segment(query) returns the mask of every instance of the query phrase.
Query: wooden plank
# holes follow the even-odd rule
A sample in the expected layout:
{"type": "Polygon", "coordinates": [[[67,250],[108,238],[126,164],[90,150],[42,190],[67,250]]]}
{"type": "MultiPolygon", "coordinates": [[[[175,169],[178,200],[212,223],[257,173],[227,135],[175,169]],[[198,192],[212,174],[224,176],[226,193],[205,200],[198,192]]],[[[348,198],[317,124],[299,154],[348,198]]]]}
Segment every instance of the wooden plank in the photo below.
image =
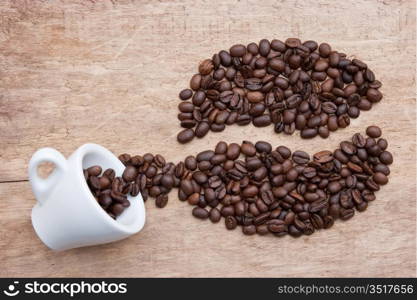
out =
{"type": "Polygon", "coordinates": [[[245,139],[270,141],[273,145],[282,144],[312,153],[323,148],[333,149],[344,139],[372,124],[379,124],[395,158],[389,184],[380,191],[368,211],[345,223],[339,222],[333,229],[298,239],[243,236],[239,231],[227,232],[222,224],[215,225],[194,219],[187,204],[179,202],[175,194],[171,194],[169,206],[162,210],[154,208],[153,202],[147,203],[149,219],[143,232],[124,241],[109,245],[55,253],[46,249],[36,237],[30,223],[30,208],[35,204],[28,182],[0,183],[0,276],[395,276],[415,276],[416,272],[415,65],[415,1],[347,1],[335,3],[329,0],[308,1],[212,1],[196,4],[191,0],[160,2],[101,1],[97,3],[79,0],[70,2],[4,1],[0,4],[0,175],[0,182],[27,180],[27,164],[33,151],[43,146],[53,146],[67,156],[84,142],[96,142],[119,154],[123,152],[139,154],[147,152],[160,153],[173,162],[215,145],[220,140],[239,142],[245,139]],[[271,128],[261,128],[231,126],[222,133],[212,133],[187,145],[178,144],[175,137],[179,129],[177,118],[178,92],[186,86],[199,61],[237,42],[247,43],[265,38],[285,38],[290,36],[329,42],[336,49],[364,60],[383,83],[384,99],[369,112],[365,112],[347,128],[333,133],[329,139],[300,140],[298,133],[292,136],[274,134],[271,128]]]}
{"type": "Polygon", "coordinates": [[[399,199],[391,197],[397,190],[396,186],[401,180],[396,172],[392,177],[392,183],[384,187],[367,211],[359,214],[347,222],[338,221],[332,229],[318,232],[311,236],[294,239],[289,237],[277,238],[270,236],[243,236],[240,230],[226,231],[223,222],[216,224],[191,217],[191,207],[186,203],[178,201],[172,192],[167,208],[161,209],[156,208],[153,201],[147,201],[147,222],[142,232],[125,240],[111,244],[59,252],[49,251],[37,238],[30,224],[30,210],[34,203],[27,183],[9,183],[0,185],[0,235],[0,276],[103,276],[135,276],[139,277],[194,276],[202,277],[211,276],[273,277],[334,276],[366,277],[381,276],[415,276],[415,227],[409,225],[415,223],[415,203],[413,197],[416,192],[414,188],[403,190],[399,199]]]}

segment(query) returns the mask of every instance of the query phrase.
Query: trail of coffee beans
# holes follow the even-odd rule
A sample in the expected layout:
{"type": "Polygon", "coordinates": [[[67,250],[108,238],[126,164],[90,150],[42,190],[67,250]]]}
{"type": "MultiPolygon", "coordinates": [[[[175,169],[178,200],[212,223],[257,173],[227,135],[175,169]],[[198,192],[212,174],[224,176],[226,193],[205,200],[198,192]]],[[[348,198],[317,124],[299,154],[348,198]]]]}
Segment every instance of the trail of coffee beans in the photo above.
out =
{"type": "Polygon", "coordinates": [[[177,116],[183,129],[177,136],[178,143],[189,143],[194,137],[203,138],[210,130],[216,132],[223,131],[228,124],[246,125],[250,123],[257,127],[273,125],[276,133],[292,134],[298,129],[302,138],[312,138],[318,135],[324,138],[328,137],[330,132],[348,126],[351,118],[357,118],[360,114],[360,110],[370,110],[373,104],[383,99],[380,90],[381,84],[365,63],[357,59],[348,59],[346,54],[333,50],[328,43],[319,44],[313,40],[302,43],[298,38],[289,38],[284,42],[275,39],[271,41],[264,39],[257,44],[252,42],[246,46],[239,44],[234,45],[227,51],[223,50],[200,63],[197,73],[190,79],[190,88],[181,91],[179,97],[182,101],[178,107],[180,112],[177,116]]]}
{"type": "MultiPolygon", "coordinates": [[[[369,202],[375,200],[375,192],[388,183],[389,165],[394,161],[391,153],[387,151],[388,144],[378,126],[371,126],[366,129],[366,136],[356,132],[350,140],[341,142],[339,148],[333,151],[323,150],[310,157],[308,153],[298,150],[293,152],[285,146],[272,147],[270,143],[244,141],[240,144],[219,142],[213,150],[203,151],[176,164],[167,161],[160,155],[147,154],[133,156],[124,153],[118,157],[126,167],[121,177],[117,177],[111,168],[102,172],[101,166],[93,166],[83,171],[91,191],[100,205],[111,217],[116,218],[130,205],[127,195],[137,196],[140,192],[145,201],[150,197],[155,198],[155,205],[161,208],[167,205],[169,192],[174,188],[178,188],[178,198],[194,206],[192,213],[198,219],[209,219],[214,223],[220,222],[223,216],[226,229],[232,230],[239,226],[245,235],[253,234],[283,236],[288,234],[294,237],[311,234],[316,230],[330,228],[336,219],[347,220],[354,216],[355,211],[366,211],[369,202]]],[[[187,143],[195,137],[202,138],[210,131],[221,131],[231,124],[245,125],[252,122],[254,126],[261,127],[273,124],[275,131],[291,134],[300,129],[301,138],[328,137],[330,132],[348,126],[351,118],[359,117],[360,110],[368,110],[383,98],[379,90],[381,84],[364,62],[356,59],[350,60],[342,53],[333,51],[327,43],[318,44],[312,40],[302,43],[299,39],[291,38],[283,42],[276,40],[261,40],[259,44],[233,45],[229,51],[222,51],[199,64],[199,73],[193,76],[190,82],[190,88],[180,92],[179,119],[184,130],[178,134],[177,139],[179,143],[187,143]]]]}
{"type": "Polygon", "coordinates": [[[339,148],[332,152],[326,150],[315,153],[312,157],[304,151],[292,151],[284,146],[273,147],[267,142],[259,141],[254,144],[244,140],[242,144],[219,142],[214,150],[203,151],[176,164],[166,161],[162,156],[149,154],[133,156],[124,154],[119,157],[126,167],[122,177],[114,177],[114,171],[106,170],[100,178],[101,169],[98,165],[85,170],[87,181],[99,204],[114,218],[123,212],[124,208],[129,206],[127,194],[134,196],[140,192],[145,201],[150,197],[156,198],[155,202],[157,207],[165,207],[168,201],[168,194],[174,187],[178,187],[178,198],[194,206],[192,213],[196,218],[209,219],[216,224],[223,217],[226,228],[231,230],[240,225],[244,234],[249,235],[257,233],[261,235],[271,233],[277,236],[290,235],[296,237],[303,234],[310,235],[316,230],[331,227],[336,219],[347,220],[354,216],[356,210],[360,212],[366,210],[369,202],[375,200],[375,192],[388,183],[389,165],[394,161],[391,153],[386,150],[388,145],[387,141],[381,137],[381,130],[375,126],[369,126],[366,131],[367,137],[357,133],[348,141],[341,142],[339,148]]]}

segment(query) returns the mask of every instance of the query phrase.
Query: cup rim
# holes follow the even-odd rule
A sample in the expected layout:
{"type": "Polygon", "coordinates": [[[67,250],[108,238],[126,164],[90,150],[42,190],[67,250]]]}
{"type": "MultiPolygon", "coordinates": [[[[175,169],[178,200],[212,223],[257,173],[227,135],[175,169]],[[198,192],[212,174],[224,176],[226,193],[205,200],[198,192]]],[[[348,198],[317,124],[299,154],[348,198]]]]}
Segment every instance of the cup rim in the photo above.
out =
{"type": "MultiPolygon", "coordinates": [[[[82,182],[81,187],[88,196],[89,201],[96,207],[103,222],[105,222],[123,232],[127,234],[132,234],[137,232],[143,228],[145,221],[145,209],[144,204],[142,199],[139,204],[139,209],[137,211],[135,219],[133,222],[127,225],[119,222],[108,215],[100,206],[97,202],[90,190],[84,177],[83,170],[83,160],[85,156],[91,153],[99,153],[102,155],[108,156],[113,162],[116,166],[117,164],[119,168],[124,168],[124,166],[116,156],[112,152],[105,148],[97,144],[92,143],[88,143],[79,147],[76,152],[76,175],[81,182],[82,182]]],[[[126,210],[130,209],[133,206],[128,206],[126,210]]],[[[141,195],[140,193],[137,195],[141,195]]]]}

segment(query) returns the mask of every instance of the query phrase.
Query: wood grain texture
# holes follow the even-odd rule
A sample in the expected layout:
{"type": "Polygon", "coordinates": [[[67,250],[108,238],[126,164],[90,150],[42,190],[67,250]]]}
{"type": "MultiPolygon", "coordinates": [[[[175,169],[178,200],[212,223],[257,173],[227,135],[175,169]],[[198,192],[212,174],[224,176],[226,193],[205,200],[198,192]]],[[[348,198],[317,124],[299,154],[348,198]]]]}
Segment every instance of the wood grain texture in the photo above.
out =
{"type": "Polygon", "coordinates": [[[1,1],[0,6],[0,221],[0,276],[178,276],[238,276],[271,277],[320,276],[416,276],[415,55],[415,1],[409,1],[270,1],[150,1],[1,1]],[[362,132],[370,124],[379,124],[395,158],[388,186],[383,187],[367,211],[346,222],[338,222],[332,229],[299,239],[245,236],[238,230],[226,231],[223,225],[199,221],[191,216],[191,208],[171,193],[169,205],[164,209],[156,209],[152,200],[147,202],[147,224],[141,233],[123,241],[103,246],[72,250],[61,253],[50,252],[37,238],[30,224],[30,211],[35,202],[27,180],[27,164],[33,152],[40,147],[53,146],[67,156],[85,142],[96,142],[117,153],[142,154],[146,152],[160,153],[173,162],[215,145],[221,139],[230,142],[240,142],[244,139],[269,141],[274,145],[284,144],[294,150],[301,149],[313,153],[326,147],[331,150],[355,132],[362,132]],[[175,141],[179,126],[177,119],[178,92],[185,87],[200,61],[235,43],[246,43],[264,38],[285,38],[291,36],[328,42],[336,49],[366,62],[383,83],[383,101],[351,123],[350,127],[331,134],[328,139],[301,140],[298,133],[292,136],[276,135],[271,128],[262,128],[229,126],[223,133],[210,133],[204,138],[182,146],[175,141]]]}

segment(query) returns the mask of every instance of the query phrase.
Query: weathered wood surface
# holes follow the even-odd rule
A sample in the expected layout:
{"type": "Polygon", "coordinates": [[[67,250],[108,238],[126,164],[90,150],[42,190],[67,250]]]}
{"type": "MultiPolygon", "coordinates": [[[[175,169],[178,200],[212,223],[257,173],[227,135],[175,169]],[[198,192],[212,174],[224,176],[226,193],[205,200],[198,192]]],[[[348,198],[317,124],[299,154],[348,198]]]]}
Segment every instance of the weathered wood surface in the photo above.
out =
{"type": "Polygon", "coordinates": [[[154,1],[4,1],[0,3],[0,270],[0,276],[254,276],[416,276],[415,61],[415,5],[414,1],[248,1],[154,1]],[[330,230],[299,239],[245,236],[239,231],[227,232],[222,224],[215,225],[192,218],[189,205],[178,201],[174,192],[166,209],[156,209],[152,200],[147,203],[147,224],[141,233],[118,243],[57,253],[49,251],[36,237],[30,222],[30,211],[35,202],[27,180],[27,162],[38,147],[53,146],[67,156],[84,142],[96,142],[118,154],[122,152],[134,153],[157,152],[176,162],[185,156],[212,147],[221,139],[238,142],[244,139],[268,141],[275,145],[281,144],[313,153],[324,148],[334,149],[339,142],[371,124],[377,124],[382,127],[395,158],[389,184],[383,187],[367,211],[344,223],[340,221],[330,230]],[[222,133],[210,133],[205,138],[186,145],[177,144],[175,137],[179,127],[176,117],[179,91],[186,86],[199,61],[237,42],[247,43],[265,38],[285,38],[291,36],[329,42],[334,48],[366,61],[384,85],[382,102],[352,122],[350,127],[332,134],[329,139],[301,140],[298,136],[273,135],[272,128],[230,127],[222,133]]]}

